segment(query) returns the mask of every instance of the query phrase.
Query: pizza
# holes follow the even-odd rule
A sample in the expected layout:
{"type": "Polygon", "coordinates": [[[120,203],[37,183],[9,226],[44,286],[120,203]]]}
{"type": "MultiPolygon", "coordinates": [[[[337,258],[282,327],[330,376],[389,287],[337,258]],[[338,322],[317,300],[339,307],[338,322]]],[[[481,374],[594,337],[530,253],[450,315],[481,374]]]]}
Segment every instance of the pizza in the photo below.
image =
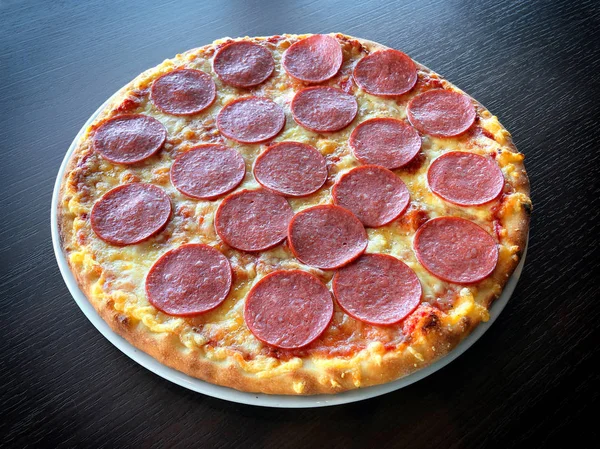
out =
{"type": "Polygon", "coordinates": [[[488,110],[452,84],[398,50],[342,34],[226,38],[179,55],[139,75],[118,92],[84,132],[69,161],[61,187],[57,217],[62,249],[82,291],[103,319],[121,336],[165,365],[205,381],[243,391],[293,395],[330,394],[389,382],[420,370],[449,352],[482,322],[488,321],[490,305],[498,298],[525,250],[531,207],[524,157],[513,145],[510,134],[488,110]]]}

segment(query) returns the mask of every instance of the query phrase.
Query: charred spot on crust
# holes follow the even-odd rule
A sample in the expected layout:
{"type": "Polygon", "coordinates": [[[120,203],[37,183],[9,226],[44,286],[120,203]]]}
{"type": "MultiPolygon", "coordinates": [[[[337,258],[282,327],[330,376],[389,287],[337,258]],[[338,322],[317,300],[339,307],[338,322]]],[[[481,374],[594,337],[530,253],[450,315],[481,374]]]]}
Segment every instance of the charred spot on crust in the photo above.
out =
{"type": "Polygon", "coordinates": [[[116,314],[114,318],[115,318],[115,322],[121,327],[127,328],[131,325],[131,321],[130,318],[124,315],[120,314],[116,314]]]}
{"type": "Polygon", "coordinates": [[[425,318],[421,327],[423,333],[427,333],[435,330],[440,327],[440,322],[438,316],[434,313],[430,313],[425,318]]]}
{"type": "Polygon", "coordinates": [[[472,319],[468,316],[464,316],[461,320],[461,324],[463,325],[464,329],[469,329],[472,325],[472,319]]]}

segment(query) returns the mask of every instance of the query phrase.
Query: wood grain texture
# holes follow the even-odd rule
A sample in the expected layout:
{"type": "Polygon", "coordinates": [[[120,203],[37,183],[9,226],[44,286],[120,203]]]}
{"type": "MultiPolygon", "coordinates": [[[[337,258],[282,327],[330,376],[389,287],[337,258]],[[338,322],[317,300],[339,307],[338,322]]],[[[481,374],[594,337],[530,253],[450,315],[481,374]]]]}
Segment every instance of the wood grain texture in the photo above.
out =
{"type": "Polygon", "coordinates": [[[356,4],[346,1],[268,1],[56,2],[0,0],[0,154],[1,158],[0,283],[0,377],[0,445],[16,447],[32,446],[255,447],[270,448],[326,445],[330,447],[420,447],[543,446],[582,435],[598,438],[597,425],[586,424],[598,399],[598,375],[591,361],[598,356],[599,287],[597,281],[600,196],[600,160],[598,123],[600,90],[600,7],[596,1],[495,2],[445,1],[402,2],[367,0],[356,4]],[[528,261],[514,296],[496,323],[476,345],[446,368],[408,388],[361,403],[317,410],[273,410],[232,404],[193,393],[165,381],[126,358],[94,329],[72,300],[58,272],[51,245],[49,219],[51,189],[62,158],[78,129],[104,100],[140,72],[177,53],[227,35],[232,36],[337,31],[377,41],[402,50],[444,76],[487,106],[512,133],[517,147],[525,154],[534,205],[528,261]]]}

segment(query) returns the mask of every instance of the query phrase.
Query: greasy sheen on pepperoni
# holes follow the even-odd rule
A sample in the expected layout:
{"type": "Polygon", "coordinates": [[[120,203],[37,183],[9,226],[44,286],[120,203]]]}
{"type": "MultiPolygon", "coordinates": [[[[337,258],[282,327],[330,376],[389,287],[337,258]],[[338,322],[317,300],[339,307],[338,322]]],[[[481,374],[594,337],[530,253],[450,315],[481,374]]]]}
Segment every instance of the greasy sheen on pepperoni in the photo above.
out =
{"type": "Polygon", "coordinates": [[[405,318],[416,309],[420,302],[422,293],[422,288],[416,273],[404,263],[396,258],[386,254],[365,254],[354,262],[339,270],[333,278],[333,288],[334,294],[341,308],[352,317],[364,322],[377,325],[388,325],[397,323],[405,318]]]}
{"type": "Polygon", "coordinates": [[[285,141],[273,145],[256,158],[253,171],[255,178],[261,185],[285,196],[298,197],[309,195],[321,188],[326,181],[328,173],[325,159],[317,149],[309,145],[298,142],[285,141]]]}
{"type": "Polygon", "coordinates": [[[269,50],[259,44],[243,41],[239,41],[230,43],[219,49],[214,58],[213,63],[214,70],[218,77],[225,83],[237,87],[250,87],[255,86],[265,81],[273,72],[275,65],[273,58],[269,50]]]}
{"type": "Polygon", "coordinates": [[[244,316],[247,325],[250,330],[258,339],[267,344],[284,349],[294,349],[304,347],[319,337],[325,330],[332,319],[334,307],[330,292],[324,284],[314,276],[301,270],[279,270],[269,274],[257,282],[248,294],[245,305],[244,316]]]}
{"type": "Polygon", "coordinates": [[[343,56],[341,47],[337,40],[333,37],[328,35],[312,35],[293,44],[283,53],[282,64],[287,73],[291,76],[301,81],[317,83],[331,78],[340,70],[343,60],[343,56]]]}
{"type": "Polygon", "coordinates": [[[344,174],[334,186],[332,190],[333,199],[335,204],[349,210],[367,227],[377,227],[385,225],[400,216],[406,209],[410,201],[409,191],[403,181],[391,171],[383,167],[372,165],[363,165],[355,168],[344,174]]]}
{"type": "Polygon", "coordinates": [[[198,113],[211,106],[216,98],[216,87],[212,78],[206,73],[199,70],[191,69],[178,69],[163,75],[156,79],[153,84],[151,90],[151,99],[155,106],[165,113],[175,115],[190,115],[198,113]]]}
{"type": "Polygon", "coordinates": [[[175,316],[188,316],[203,313],[213,309],[220,305],[228,296],[232,282],[232,271],[228,259],[216,249],[204,244],[186,244],[167,252],[156,261],[147,275],[145,285],[148,301],[155,307],[164,313],[175,316]]]}
{"type": "Polygon", "coordinates": [[[131,245],[142,242],[161,231],[166,225],[170,217],[172,208],[168,195],[159,187],[144,183],[131,183],[116,187],[105,194],[94,204],[91,214],[91,225],[93,230],[100,238],[108,243],[119,246],[131,245]]]}
{"type": "Polygon", "coordinates": [[[270,99],[259,97],[247,97],[234,100],[226,105],[220,112],[217,118],[217,126],[220,132],[226,137],[242,143],[256,143],[265,141],[274,137],[282,130],[285,124],[285,114],[282,108],[270,99]]]}
{"type": "Polygon", "coordinates": [[[444,281],[467,284],[477,282],[489,276],[495,268],[498,260],[498,247],[493,238],[483,229],[471,221],[456,217],[438,217],[428,221],[419,228],[414,237],[413,246],[416,255],[420,263],[431,273],[444,281]]]}
{"type": "Polygon", "coordinates": [[[396,96],[401,95],[411,90],[415,85],[417,81],[417,69],[415,64],[409,56],[397,50],[390,49],[375,52],[361,59],[357,64],[354,70],[354,79],[361,88],[372,95],[383,96],[396,96]]]}
{"type": "Polygon", "coordinates": [[[235,150],[219,144],[208,144],[198,146],[178,156],[172,164],[170,174],[173,185],[182,193],[190,197],[198,199],[214,199],[236,188],[243,179],[245,174],[245,162],[241,155],[235,150]]]}
{"type": "Polygon", "coordinates": [[[295,215],[289,224],[288,239],[291,250],[300,261],[308,265],[323,269],[334,269],[343,266],[359,257],[365,250],[368,243],[367,234],[360,220],[349,211],[341,207],[333,205],[320,205],[303,210],[295,215]]]}
{"type": "Polygon", "coordinates": [[[403,166],[411,162],[421,149],[421,138],[415,129],[399,120],[388,118],[374,118],[361,123],[353,130],[349,140],[349,144],[355,157],[362,163],[379,165],[389,169],[395,169],[403,166]]]}
{"type": "Polygon", "coordinates": [[[215,214],[215,228],[217,233],[225,243],[234,248],[245,251],[259,251],[268,249],[282,242],[286,237],[288,225],[293,215],[293,211],[285,198],[265,189],[245,190],[230,195],[224,199],[215,214]]]}
{"type": "Polygon", "coordinates": [[[302,126],[310,130],[317,132],[331,132],[338,131],[348,126],[354,119],[358,111],[358,107],[355,97],[339,89],[328,87],[309,87],[298,92],[294,97],[291,104],[291,109],[295,120],[302,126]]]}
{"type": "Polygon", "coordinates": [[[470,98],[457,92],[441,89],[434,89],[420,94],[413,98],[409,103],[407,109],[408,118],[411,124],[418,130],[423,133],[438,137],[451,137],[459,135],[468,130],[474,123],[476,116],[475,108],[470,98]]]}
{"type": "Polygon", "coordinates": [[[156,153],[162,148],[167,136],[166,128],[157,120],[151,117],[139,114],[115,116],[104,122],[95,132],[93,138],[93,147],[103,158],[111,162],[123,164],[131,164],[143,161],[156,153]]]}
{"type": "Polygon", "coordinates": [[[427,177],[430,189],[437,195],[445,200],[458,205],[465,206],[481,205],[489,202],[497,198],[503,190],[505,180],[502,172],[498,166],[492,159],[473,153],[453,151],[441,155],[432,162],[428,170],[427,177]]]}

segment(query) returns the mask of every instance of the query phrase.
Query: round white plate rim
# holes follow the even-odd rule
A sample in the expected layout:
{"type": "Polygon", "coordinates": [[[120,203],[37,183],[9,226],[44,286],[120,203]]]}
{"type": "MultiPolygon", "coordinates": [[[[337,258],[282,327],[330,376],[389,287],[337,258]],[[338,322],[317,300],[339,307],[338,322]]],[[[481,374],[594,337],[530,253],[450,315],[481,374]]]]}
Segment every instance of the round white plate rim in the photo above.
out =
{"type": "Polygon", "coordinates": [[[58,201],[61,183],[65,173],[68,162],[82,135],[104,108],[112,101],[111,97],[96,110],[80,130],[70,146],[63,160],[57,176],[53,192],[51,210],[51,230],[53,247],[60,271],[69,291],[84,314],[100,333],[123,353],[142,366],[161,377],[185,388],[213,397],[242,404],[280,408],[311,408],[345,404],[375,397],[403,388],[428,376],[441,369],[461,355],[470,347],[487,331],[503,310],[515,289],[523,268],[527,250],[527,246],[517,267],[508,281],[501,295],[490,308],[490,318],[486,323],[482,323],[447,355],[425,368],[405,377],[389,383],[350,391],[334,395],[295,396],[277,395],[243,392],[226,387],[215,385],[192,377],[162,364],[144,352],[138,349],[112,330],[96,311],[80,288],[69,266],[61,247],[57,220],[58,201]]]}

